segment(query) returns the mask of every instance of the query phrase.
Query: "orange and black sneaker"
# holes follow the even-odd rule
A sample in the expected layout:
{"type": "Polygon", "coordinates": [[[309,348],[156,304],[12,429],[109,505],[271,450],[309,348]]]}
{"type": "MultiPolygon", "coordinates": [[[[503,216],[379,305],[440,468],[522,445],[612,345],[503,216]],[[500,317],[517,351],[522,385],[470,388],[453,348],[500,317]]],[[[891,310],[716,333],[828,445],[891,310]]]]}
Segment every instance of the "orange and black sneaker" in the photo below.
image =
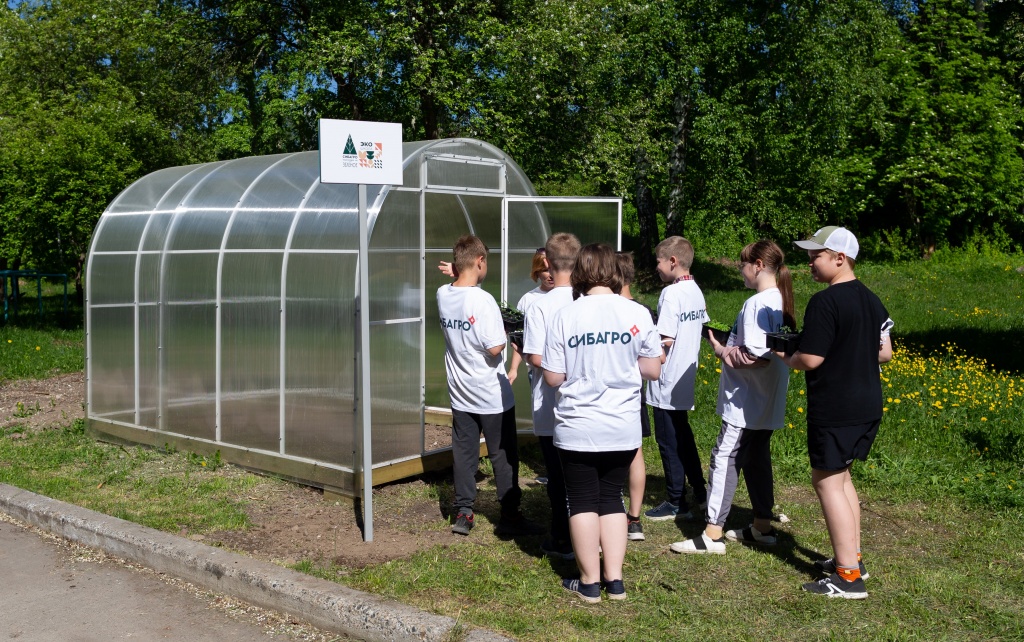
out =
{"type": "MultiPolygon", "coordinates": [[[[833,557],[823,560],[818,560],[813,563],[816,570],[827,576],[837,572],[837,566],[833,557]]],[[[869,579],[870,576],[862,560],[858,560],[859,565],[860,577],[863,579],[869,579]]]]}
{"type": "Polygon", "coordinates": [[[814,594],[832,598],[857,599],[866,599],[868,595],[862,578],[859,577],[852,581],[847,581],[840,577],[836,572],[829,576],[816,582],[805,583],[802,587],[803,590],[814,594]]]}

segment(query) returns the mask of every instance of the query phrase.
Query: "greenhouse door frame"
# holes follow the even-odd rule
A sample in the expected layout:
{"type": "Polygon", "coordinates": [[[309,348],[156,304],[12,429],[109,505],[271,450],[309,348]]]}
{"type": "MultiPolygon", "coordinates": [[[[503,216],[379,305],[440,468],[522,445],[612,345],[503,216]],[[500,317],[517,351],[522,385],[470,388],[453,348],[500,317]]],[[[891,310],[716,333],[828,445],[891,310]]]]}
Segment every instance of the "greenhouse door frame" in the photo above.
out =
{"type": "MultiPolygon", "coordinates": [[[[622,231],[622,199],[615,197],[558,197],[526,196],[506,196],[502,198],[501,245],[501,296],[503,301],[509,301],[508,280],[509,232],[508,209],[509,203],[557,203],[561,204],[584,203],[617,203],[616,239],[614,244],[616,251],[621,251],[622,231]]],[[[548,238],[555,230],[545,229],[543,237],[548,238]]]]}

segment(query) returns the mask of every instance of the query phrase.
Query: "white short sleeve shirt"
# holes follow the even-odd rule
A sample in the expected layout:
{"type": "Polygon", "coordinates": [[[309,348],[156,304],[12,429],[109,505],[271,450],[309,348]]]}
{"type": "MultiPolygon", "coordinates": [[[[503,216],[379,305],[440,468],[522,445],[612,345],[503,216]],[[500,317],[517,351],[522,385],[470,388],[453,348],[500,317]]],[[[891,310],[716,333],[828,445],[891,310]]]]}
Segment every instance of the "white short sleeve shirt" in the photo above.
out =
{"type": "MultiPolygon", "coordinates": [[[[548,329],[557,312],[573,303],[571,286],[561,286],[552,289],[544,296],[535,300],[527,309],[524,334],[523,354],[543,355],[548,329]]],[[[531,387],[534,433],[538,436],[554,436],[554,412],[556,400],[556,390],[545,383],[541,372],[536,372],[532,378],[531,387]]]]}
{"type": "Polygon", "coordinates": [[[729,345],[744,346],[753,356],[769,358],[768,366],[763,368],[735,369],[723,364],[719,387],[717,410],[723,420],[735,426],[750,429],[775,429],[783,427],[789,375],[789,368],[768,350],[766,332],[777,332],[783,323],[782,298],[779,288],[770,288],[756,294],[747,299],[740,312],[729,340],[729,345]]]}
{"type": "Polygon", "coordinates": [[[619,295],[607,294],[582,297],[559,311],[549,326],[542,358],[543,369],[565,374],[566,380],[557,390],[555,410],[554,445],[561,449],[586,452],[624,451],[639,448],[641,441],[640,414],[640,389],[642,381],[637,361],[639,357],[660,357],[660,339],[646,310],[619,295]]]}
{"type": "Polygon", "coordinates": [[[708,319],[703,293],[694,281],[690,279],[674,283],[665,287],[659,296],[657,330],[659,335],[672,338],[674,343],[668,352],[658,380],[649,382],[647,403],[655,407],[673,410],[692,410],[694,406],[694,389],[699,356],[701,327],[708,319]]]}
{"type": "Polygon", "coordinates": [[[445,362],[452,409],[479,414],[498,414],[514,407],[514,397],[506,375],[502,355],[492,356],[486,350],[506,343],[506,336],[499,309],[493,297],[479,287],[457,287],[448,283],[437,290],[437,298],[441,325],[446,345],[445,362]]]}

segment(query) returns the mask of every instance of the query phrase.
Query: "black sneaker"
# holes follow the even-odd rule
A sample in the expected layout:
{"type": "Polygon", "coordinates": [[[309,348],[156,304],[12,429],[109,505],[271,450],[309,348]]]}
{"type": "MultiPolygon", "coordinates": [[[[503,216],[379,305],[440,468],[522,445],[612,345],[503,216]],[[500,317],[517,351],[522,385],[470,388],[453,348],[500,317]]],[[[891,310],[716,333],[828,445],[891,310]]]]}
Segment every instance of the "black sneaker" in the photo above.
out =
{"type": "MultiPolygon", "coordinates": [[[[818,560],[814,562],[815,569],[827,576],[836,573],[837,567],[834,558],[830,558],[823,560],[818,560]]],[[[862,560],[858,563],[861,576],[862,579],[869,579],[870,577],[862,560]]]]}
{"type": "Polygon", "coordinates": [[[622,579],[618,580],[604,581],[602,583],[605,589],[607,597],[611,600],[623,600],[627,599],[625,588],[622,579]]]}
{"type": "Polygon", "coordinates": [[[838,574],[834,573],[830,576],[815,582],[806,583],[802,586],[803,590],[814,594],[832,598],[857,599],[866,599],[868,595],[862,577],[852,581],[843,580],[838,574]]]}
{"type": "Polygon", "coordinates": [[[566,560],[575,560],[575,554],[571,542],[567,541],[557,542],[549,538],[542,542],[540,547],[543,553],[550,557],[566,560]]]}
{"type": "Polygon", "coordinates": [[[665,501],[656,507],[645,511],[644,516],[653,521],[663,521],[674,520],[680,512],[680,506],[667,501],[665,501]]]}
{"type": "Polygon", "coordinates": [[[601,588],[600,583],[584,584],[578,579],[562,579],[562,588],[575,595],[584,601],[590,603],[599,603],[601,600],[601,588]]]}
{"type": "Polygon", "coordinates": [[[451,527],[451,531],[456,534],[464,535],[465,536],[469,534],[474,524],[474,515],[470,512],[460,511],[457,516],[455,521],[451,527]]]}
{"type": "Polygon", "coordinates": [[[627,515],[627,539],[631,541],[641,541],[645,540],[642,526],[639,517],[635,518],[627,515]]]}
{"type": "Polygon", "coordinates": [[[495,529],[495,534],[501,536],[516,536],[535,535],[542,534],[546,529],[542,527],[538,524],[526,518],[519,510],[513,513],[503,513],[495,529]]]}

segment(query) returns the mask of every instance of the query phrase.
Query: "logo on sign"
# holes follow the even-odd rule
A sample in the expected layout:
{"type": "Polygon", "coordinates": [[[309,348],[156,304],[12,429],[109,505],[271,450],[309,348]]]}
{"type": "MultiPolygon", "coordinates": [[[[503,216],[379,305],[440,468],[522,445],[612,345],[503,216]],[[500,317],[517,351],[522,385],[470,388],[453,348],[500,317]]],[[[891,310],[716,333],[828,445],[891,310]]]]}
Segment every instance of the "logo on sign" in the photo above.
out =
{"type": "Polygon", "coordinates": [[[357,144],[349,133],[342,155],[342,166],[346,168],[360,168],[383,169],[383,142],[362,141],[357,144]]]}

